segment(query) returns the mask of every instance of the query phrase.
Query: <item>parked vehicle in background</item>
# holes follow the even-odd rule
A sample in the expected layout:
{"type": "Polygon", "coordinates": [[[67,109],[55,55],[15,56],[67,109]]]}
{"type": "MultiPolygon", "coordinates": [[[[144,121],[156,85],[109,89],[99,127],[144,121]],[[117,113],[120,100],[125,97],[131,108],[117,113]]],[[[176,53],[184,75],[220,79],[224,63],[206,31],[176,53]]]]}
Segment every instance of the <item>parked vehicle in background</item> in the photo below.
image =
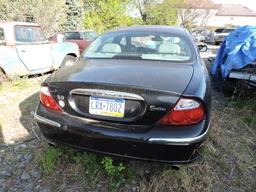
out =
{"type": "Polygon", "coordinates": [[[225,37],[229,35],[229,33],[230,33],[236,29],[233,28],[219,28],[215,30],[214,37],[214,41],[215,45],[219,45],[220,44],[224,41],[225,37]]]}
{"type": "Polygon", "coordinates": [[[205,30],[196,30],[192,32],[192,36],[199,50],[199,51],[204,52],[206,52],[208,49],[208,47],[206,43],[205,44],[206,38],[206,34],[207,34],[205,30]]]}
{"type": "Polygon", "coordinates": [[[214,33],[212,31],[205,29],[196,29],[198,30],[194,30],[192,33],[193,38],[194,38],[197,43],[201,43],[214,44],[214,33]]]}
{"type": "Polygon", "coordinates": [[[41,131],[51,144],[63,144],[85,150],[111,155],[128,158],[175,163],[185,163],[195,160],[198,156],[198,149],[206,138],[210,124],[211,96],[210,81],[206,67],[199,55],[198,50],[190,33],[182,28],[166,26],[139,26],[117,29],[100,35],[86,50],[74,66],[62,68],[50,76],[42,85],[40,93],[40,102],[34,116],[41,131]]]}
{"type": "MultiPolygon", "coordinates": [[[[69,31],[62,33],[64,36],[64,41],[67,42],[71,42],[75,43],[79,46],[79,50],[81,54],[90,44],[97,36],[97,33],[93,31],[89,30],[85,30],[87,31],[69,31]]],[[[57,34],[50,38],[51,41],[53,41],[57,42],[57,35],[59,34],[57,34]]]]}
{"type": "Polygon", "coordinates": [[[223,91],[232,93],[236,87],[237,83],[242,84],[240,83],[246,84],[252,87],[256,88],[256,36],[255,38],[256,30],[256,26],[244,26],[238,28],[232,33],[228,35],[223,43],[220,48],[215,61],[212,67],[211,72],[213,76],[213,80],[218,83],[217,85],[221,87],[223,91]]]}
{"type": "Polygon", "coordinates": [[[196,42],[205,42],[206,38],[206,31],[204,30],[194,30],[192,33],[192,35],[196,42]]]}
{"type": "Polygon", "coordinates": [[[66,65],[67,63],[74,62],[79,55],[79,50],[77,45],[72,43],[50,43],[46,38],[41,29],[39,25],[34,23],[20,22],[1,22],[0,25],[0,80],[3,80],[4,76],[6,76],[10,78],[14,76],[20,76],[38,74],[48,72],[57,69],[62,65],[66,65]]]}

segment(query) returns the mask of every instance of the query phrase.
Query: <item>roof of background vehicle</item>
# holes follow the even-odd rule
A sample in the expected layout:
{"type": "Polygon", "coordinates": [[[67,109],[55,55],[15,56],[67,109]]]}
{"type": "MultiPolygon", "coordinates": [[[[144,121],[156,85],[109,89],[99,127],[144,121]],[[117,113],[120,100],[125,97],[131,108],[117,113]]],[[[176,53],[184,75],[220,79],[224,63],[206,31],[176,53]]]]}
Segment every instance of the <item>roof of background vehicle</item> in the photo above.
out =
{"type": "Polygon", "coordinates": [[[109,31],[107,32],[114,32],[131,31],[144,31],[161,32],[165,32],[169,33],[171,32],[179,34],[183,34],[184,35],[188,34],[188,31],[186,29],[179,27],[168,26],[162,25],[149,25],[145,26],[136,26],[126,27],[116,28],[109,31]]]}
{"type": "Polygon", "coordinates": [[[75,30],[65,31],[64,33],[78,32],[96,32],[93,30],[87,29],[89,30],[75,30]]]}
{"type": "Polygon", "coordinates": [[[3,26],[13,27],[17,25],[28,26],[41,26],[39,24],[27,22],[23,22],[9,21],[1,21],[0,24],[0,26],[4,27],[3,26]]]}

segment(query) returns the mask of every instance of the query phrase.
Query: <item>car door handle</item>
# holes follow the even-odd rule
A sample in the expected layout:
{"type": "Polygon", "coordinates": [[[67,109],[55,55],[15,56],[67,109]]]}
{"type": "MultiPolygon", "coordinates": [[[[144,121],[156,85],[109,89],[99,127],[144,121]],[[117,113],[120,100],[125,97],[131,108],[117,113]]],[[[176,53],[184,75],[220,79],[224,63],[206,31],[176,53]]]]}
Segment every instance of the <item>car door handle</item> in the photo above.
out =
{"type": "Polygon", "coordinates": [[[21,52],[25,53],[27,51],[25,50],[21,50],[21,52]]]}

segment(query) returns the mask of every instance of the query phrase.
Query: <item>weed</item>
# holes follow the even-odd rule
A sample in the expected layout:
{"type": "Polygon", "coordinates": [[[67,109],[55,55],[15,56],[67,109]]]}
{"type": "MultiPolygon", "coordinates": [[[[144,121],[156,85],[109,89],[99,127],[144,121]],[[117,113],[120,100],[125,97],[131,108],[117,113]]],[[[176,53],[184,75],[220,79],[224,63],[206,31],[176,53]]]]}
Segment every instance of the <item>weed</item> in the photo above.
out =
{"type": "Polygon", "coordinates": [[[75,161],[76,165],[78,165],[83,174],[83,180],[86,180],[88,185],[92,187],[95,187],[97,183],[98,183],[101,176],[101,165],[99,159],[96,155],[88,153],[75,153],[73,159],[75,161]]]}
{"type": "Polygon", "coordinates": [[[113,159],[109,157],[104,157],[101,162],[103,167],[103,168],[107,174],[107,175],[111,177],[110,191],[117,191],[118,188],[123,184],[124,184],[125,180],[125,169],[126,169],[122,162],[117,165],[114,165],[113,163],[113,159]]]}
{"type": "Polygon", "coordinates": [[[127,166],[126,171],[127,179],[130,184],[133,180],[135,176],[135,171],[132,166],[127,166]]]}
{"type": "Polygon", "coordinates": [[[117,164],[119,165],[114,165],[113,163],[113,159],[109,157],[104,157],[106,158],[103,158],[102,162],[101,162],[105,171],[106,171],[109,176],[118,177],[122,176],[124,172],[125,168],[122,163],[117,164]]]}
{"type": "Polygon", "coordinates": [[[45,152],[43,152],[40,159],[40,163],[44,173],[47,174],[51,174],[54,170],[57,165],[57,163],[60,157],[63,153],[63,152],[60,148],[48,147],[45,152]]]}

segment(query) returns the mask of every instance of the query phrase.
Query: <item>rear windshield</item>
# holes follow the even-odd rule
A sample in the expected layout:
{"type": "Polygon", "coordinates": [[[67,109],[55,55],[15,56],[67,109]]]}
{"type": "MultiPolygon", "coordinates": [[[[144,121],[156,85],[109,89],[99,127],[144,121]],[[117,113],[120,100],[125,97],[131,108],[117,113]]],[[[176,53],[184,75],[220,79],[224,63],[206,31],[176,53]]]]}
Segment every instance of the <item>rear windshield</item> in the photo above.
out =
{"type": "Polygon", "coordinates": [[[97,33],[92,31],[87,31],[89,32],[66,32],[65,35],[65,39],[70,40],[91,40],[95,39],[95,38],[97,35],[97,33]]]}
{"type": "Polygon", "coordinates": [[[81,34],[82,38],[88,40],[92,40],[96,38],[97,37],[97,33],[95,32],[82,32],[81,34]]]}
{"type": "Polygon", "coordinates": [[[224,29],[223,28],[219,28],[214,31],[217,33],[222,33],[224,29]]]}
{"type": "Polygon", "coordinates": [[[118,59],[123,58],[130,59],[153,60],[167,61],[190,62],[194,59],[194,49],[190,41],[184,38],[177,34],[166,33],[152,32],[136,32],[132,31],[130,32],[121,32],[107,33],[102,35],[95,40],[89,47],[86,51],[83,56],[86,58],[105,58],[118,59]]]}
{"type": "Polygon", "coordinates": [[[21,42],[40,42],[45,41],[47,40],[42,31],[40,27],[34,26],[15,26],[15,35],[16,41],[21,42]]]}
{"type": "Polygon", "coordinates": [[[233,31],[235,29],[225,29],[224,28],[223,33],[229,33],[233,31]]]}

